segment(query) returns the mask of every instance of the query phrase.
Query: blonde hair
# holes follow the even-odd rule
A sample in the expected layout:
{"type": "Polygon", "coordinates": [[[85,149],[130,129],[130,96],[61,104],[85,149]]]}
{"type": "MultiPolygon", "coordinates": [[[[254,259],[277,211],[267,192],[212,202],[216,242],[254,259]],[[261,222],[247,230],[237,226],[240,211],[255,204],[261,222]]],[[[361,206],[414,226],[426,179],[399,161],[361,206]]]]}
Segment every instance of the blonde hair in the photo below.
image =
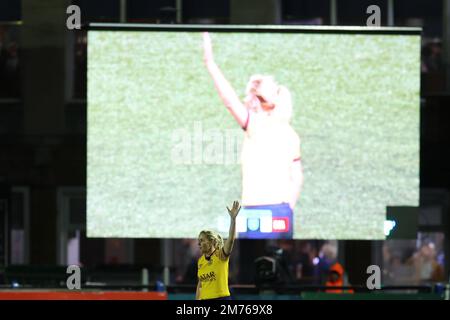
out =
{"type": "Polygon", "coordinates": [[[247,108],[252,111],[257,112],[261,111],[259,99],[256,96],[261,96],[268,102],[274,104],[273,114],[279,118],[290,122],[292,115],[292,99],[289,90],[284,86],[280,85],[274,80],[272,76],[268,76],[257,74],[251,76],[249,81],[246,87],[244,103],[247,108]]]}
{"type": "Polygon", "coordinates": [[[224,246],[224,242],[222,236],[219,234],[209,230],[204,230],[200,232],[199,237],[202,235],[204,235],[208,241],[212,246],[214,249],[218,249],[219,250],[224,246]]]}

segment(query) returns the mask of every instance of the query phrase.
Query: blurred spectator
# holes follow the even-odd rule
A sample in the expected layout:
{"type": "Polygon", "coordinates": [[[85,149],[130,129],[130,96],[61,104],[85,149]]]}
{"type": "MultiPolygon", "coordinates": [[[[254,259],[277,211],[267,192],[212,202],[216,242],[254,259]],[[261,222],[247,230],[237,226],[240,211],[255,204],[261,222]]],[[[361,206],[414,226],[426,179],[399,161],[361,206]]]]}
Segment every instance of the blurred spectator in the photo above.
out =
{"type": "Polygon", "coordinates": [[[301,243],[298,255],[295,266],[295,277],[298,282],[302,284],[312,284],[314,277],[314,271],[313,258],[315,255],[315,251],[312,247],[310,242],[305,241],[301,243]]]}
{"type": "Polygon", "coordinates": [[[435,282],[439,282],[444,280],[444,271],[442,266],[438,263],[436,253],[435,246],[433,242],[423,244],[417,253],[412,257],[413,261],[416,273],[415,272],[416,281],[420,284],[427,284],[435,282]]]}
{"type": "Polygon", "coordinates": [[[322,247],[319,253],[318,261],[316,263],[315,273],[315,277],[316,283],[323,286],[328,279],[328,273],[332,265],[336,262],[337,256],[337,248],[329,243],[325,243],[322,247]]]}
{"type": "Polygon", "coordinates": [[[412,283],[414,274],[414,268],[409,264],[405,263],[406,261],[402,258],[400,254],[396,253],[397,254],[391,254],[389,258],[388,263],[385,267],[383,271],[384,276],[383,281],[385,285],[407,285],[412,283]]]}
{"type": "Polygon", "coordinates": [[[441,281],[445,281],[443,248],[444,244],[444,233],[418,233],[417,240],[386,240],[383,246],[383,285],[426,285],[441,281]]]}
{"type": "Polygon", "coordinates": [[[282,267],[285,271],[285,280],[289,283],[293,283],[295,279],[294,274],[295,274],[294,245],[294,240],[277,240],[280,256],[280,263],[282,267]]]}
{"type": "Polygon", "coordinates": [[[421,69],[423,73],[430,73],[439,72],[443,71],[442,43],[440,39],[435,39],[425,44],[422,48],[422,58],[421,69]]]}
{"type": "MultiPolygon", "coordinates": [[[[325,284],[328,287],[342,287],[344,283],[343,276],[344,278],[344,269],[342,265],[340,263],[336,262],[331,266],[330,267],[328,274],[327,280],[325,284]]],[[[342,293],[342,289],[327,289],[326,292],[331,293],[342,293]]]]}

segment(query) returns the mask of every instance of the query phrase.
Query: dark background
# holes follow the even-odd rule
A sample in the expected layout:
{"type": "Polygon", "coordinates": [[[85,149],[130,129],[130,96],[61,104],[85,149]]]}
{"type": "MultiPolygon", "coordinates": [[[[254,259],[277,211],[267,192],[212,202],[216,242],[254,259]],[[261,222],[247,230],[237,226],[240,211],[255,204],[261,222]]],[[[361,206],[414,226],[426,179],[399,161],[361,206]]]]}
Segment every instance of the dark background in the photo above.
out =
{"type": "MultiPolygon", "coordinates": [[[[364,26],[367,18],[366,7],[375,4],[381,8],[383,27],[388,25],[388,0],[337,0],[335,9],[329,0],[246,0],[182,0],[181,12],[177,15],[175,0],[146,1],[142,0],[51,0],[45,1],[23,0],[0,0],[0,200],[0,245],[0,265],[4,274],[13,266],[52,270],[67,263],[65,248],[70,237],[79,239],[79,259],[84,267],[99,270],[126,262],[128,269],[119,270],[132,273],[145,266],[159,278],[165,265],[175,269],[176,251],[183,247],[182,240],[134,239],[127,242],[121,239],[87,239],[85,233],[86,141],[86,31],[69,30],[65,27],[67,6],[74,3],[81,8],[83,26],[91,22],[152,23],[280,24],[325,25],[330,24],[364,26]],[[20,261],[13,262],[13,230],[23,230],[22,253],[16,254],[20,261]],[[336,9],[335,20],[331,12],[336,9]]],[[[393,26],[418,26],[423,28],[423,42],[421,82],[421,111],[420,172],[421,206],[440,205],[442,209],[440,222],[433,225],[419,225],[418,232],[440,232],[445,234],[445,253],[449,256],[448,194],[450,187],[450,108],[449,53],[444,50],[448,45],[450,16],[445,16],[445,1],[393,0],[393,26]]],[[[340,254],[353,284],[364,284],[366,279],[365,268],[374,262],[375,248],[381,242],[371,241],[339,241],[340,254]]],[[[237,283],[252,283],[254,274],[253,260],[265,253],[267,241],[240,240],[239,245],[239,273],[235,279],[237,283]]],[[[310,241],[313,245],[320,246],[321,241],[310,241]]],[[[446,263],[446,275],[448,280],[448,257],[446,263]]],[[[23,269],[27,275],[30,269],[23,269]]]]}

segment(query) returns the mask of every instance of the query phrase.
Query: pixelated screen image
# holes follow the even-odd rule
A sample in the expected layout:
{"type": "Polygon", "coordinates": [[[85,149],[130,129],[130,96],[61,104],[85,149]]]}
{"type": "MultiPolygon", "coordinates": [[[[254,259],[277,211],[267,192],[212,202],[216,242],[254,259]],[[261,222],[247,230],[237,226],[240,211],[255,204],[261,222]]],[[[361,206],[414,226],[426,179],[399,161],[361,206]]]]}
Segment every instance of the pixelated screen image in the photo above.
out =
{"type": "Polygon", "coordinates": [[[227,235],[230,218],[225,207],[238,199],[243,207],[237,219],[238,238],[341,239],[384,239],[384,224],[387,206],[417,206],[419,199],[419,148],[420,32],[386,32],[309,29],[261,29],[258,33],[246,28],[224,29],[201,27],[185,30],[181,27],[134,30],[88,30],[87,232],[89,237],[171,238],[196,238],[200,230],[211,229],[227,235]],[[212,47],[212,58],[206,53],[212,47]]]}

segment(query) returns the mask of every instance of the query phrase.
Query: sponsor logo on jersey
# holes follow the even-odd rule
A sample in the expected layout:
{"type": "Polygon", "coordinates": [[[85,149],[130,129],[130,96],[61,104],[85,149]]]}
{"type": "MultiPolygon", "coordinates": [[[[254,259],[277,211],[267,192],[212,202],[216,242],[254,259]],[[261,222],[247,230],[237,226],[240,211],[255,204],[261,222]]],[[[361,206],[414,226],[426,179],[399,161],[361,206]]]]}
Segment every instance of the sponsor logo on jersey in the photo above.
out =
{"type": "Polygon", "coordinates": [[[213,270],[212,272],[203,274],[201,274],[199,278],[201,280],[199,281],[206,282],[214,281],[216,280],[216,276],[213,270]]]}

